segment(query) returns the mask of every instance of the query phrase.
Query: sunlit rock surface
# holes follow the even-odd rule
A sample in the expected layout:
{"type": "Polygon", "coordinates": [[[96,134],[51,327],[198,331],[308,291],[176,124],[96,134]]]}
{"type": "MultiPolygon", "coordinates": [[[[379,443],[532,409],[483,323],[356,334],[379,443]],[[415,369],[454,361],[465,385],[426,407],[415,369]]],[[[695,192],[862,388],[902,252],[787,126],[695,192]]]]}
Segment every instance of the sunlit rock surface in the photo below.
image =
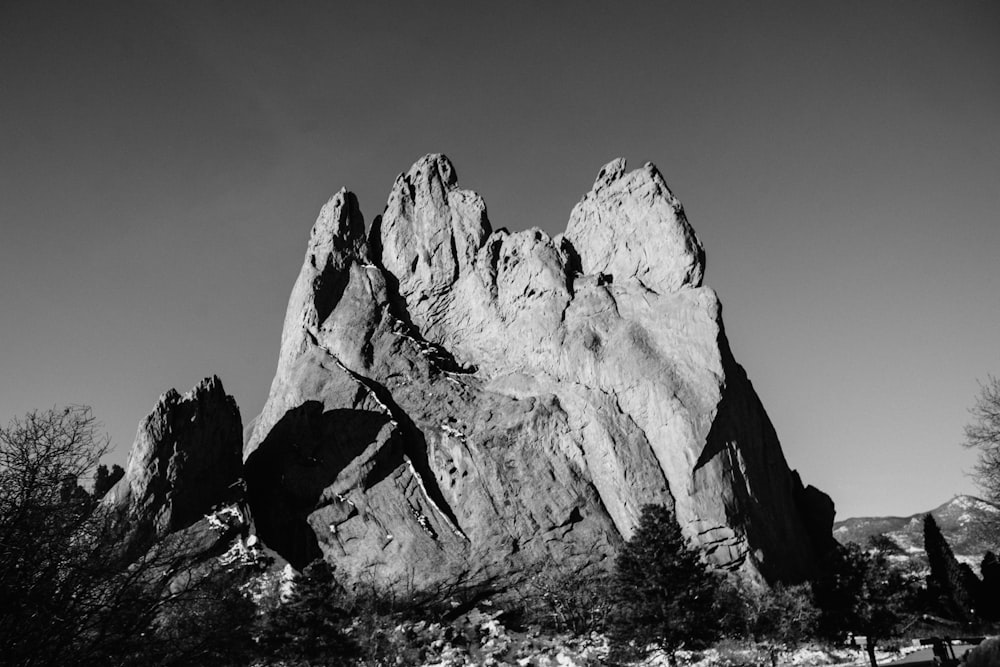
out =
{"type": "Polygon", "coordinates": [[[537,567],[608,568],[623,540],[631,535],[644,503],[672,506],[685,534],[704,549],[713,565],[772,580],[807,577],[831,542],[832,502],[788,469],[773,428],[745,373],[729,352],[716,293],[703,285],[705,251],[672,193],[653,164],[628,172],[623,159],[608,163],[571,215],[566,233],[552,238],[538,228],[514,233],[492,229],[482,197],[459,187],[454,165],[443,155],[427,155],[396,179],[383,214],[367,230],[355,196],[342,189],[322,208],[288,304],[277,371],[267,401],[243,449],[251,505],[262,539],[297,566],[324,555],[344,577],[372,577],[384,584],[425,588],[471,582],[513,584],[537,567]]]}

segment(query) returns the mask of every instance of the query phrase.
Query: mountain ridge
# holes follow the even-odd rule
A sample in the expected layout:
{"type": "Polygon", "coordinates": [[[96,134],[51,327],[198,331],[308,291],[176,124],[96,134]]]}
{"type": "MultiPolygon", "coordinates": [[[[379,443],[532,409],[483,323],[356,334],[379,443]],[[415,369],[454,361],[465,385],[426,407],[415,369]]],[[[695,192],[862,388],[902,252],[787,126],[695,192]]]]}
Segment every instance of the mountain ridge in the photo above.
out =
{"type": "Polygon", "coordinates": [[[870,538],[882,535],[887,537],[898,545],[902,553],[895,554],[896,561],[911,563],[918,567],[925,566],[925,555],[923,551],[923,519],[928,514],[932,515],[958,559],[977,570],[986,551],[996,548],[984,533],[984,520],[995,514],[1000,513],[1000,509],[985,500],[966,494],[958,494],[948,501],[930,510],[906,516],[854,517],[834,522],[832,535],[841,543],[855,542],[864,546],[870,538]]]}

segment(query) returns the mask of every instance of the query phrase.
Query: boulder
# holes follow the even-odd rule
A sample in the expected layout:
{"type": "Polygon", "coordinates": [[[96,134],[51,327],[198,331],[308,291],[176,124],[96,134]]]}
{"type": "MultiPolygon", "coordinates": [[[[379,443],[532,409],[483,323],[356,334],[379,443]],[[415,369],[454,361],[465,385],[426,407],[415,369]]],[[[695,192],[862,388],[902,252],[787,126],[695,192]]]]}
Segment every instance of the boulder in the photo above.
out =
{"type": "Polygon", "coordinates": [[[608,568],[646,503],[671,506],[685,534],[704,550],[712,566],[771,581],[797,581],[811,575],[829,544],[832,503],[788,468],[776,434],[746,374],[731,355],[716,293],[703,285],[705,253],[680,204],[652,164],[627,173],[624,159],[610,162],[572,213],[566,233],[553,238],[537,228],[519,232],[492,229],[482,197],[459,187],[455,167],[443,155],[427,155],[395,180],[383,215],[375,218],[367,234],[357,198],[342,189],[322,208],[289,302],[276,374],[270,393],[243,450],[250,503],[262,539],[299,567],[322,555],[346,578],[366,577],[388,586],[443,590],[470,582],[512,586],[541,567],[577,571],[608,568]]]}

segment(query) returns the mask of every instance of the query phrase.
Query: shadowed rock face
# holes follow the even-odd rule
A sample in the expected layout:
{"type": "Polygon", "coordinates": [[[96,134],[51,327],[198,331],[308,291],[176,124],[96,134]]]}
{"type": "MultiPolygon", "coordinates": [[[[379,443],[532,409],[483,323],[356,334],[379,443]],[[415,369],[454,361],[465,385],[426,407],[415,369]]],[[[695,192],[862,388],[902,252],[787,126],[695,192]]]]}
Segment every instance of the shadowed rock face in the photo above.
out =
{"type": "Polygon", "coordinates": [[[383,215],[375,219],[367,236],[355,196],[342,189],[321,210],[287,309],[278,366],[269,397],[244,448],[251,503],[263,539],[296,563],[322,553],[346,576],[373,576],[382,583],[426,588],[470,581],[499,581],[509,586],[534,567],[553,565],[572,570],[608,566],[647,502],[672,506],[686,535],[705,549],[714,565],[777,581],[806,577],[829,545],[832,503],[787,468],[776,435],[743,369],[732,359],[716,294],[702,284],[705,254],[679,203],[652,164],[627,173],[623,159],[605,165],[590,192],[574,207],[566,233],[552,238],[540,230],[492,231],[482,198],[459,188],[455,169],[445,156],[429,154],[396,179],[383,215]]]}
{"type": "Polygon", "coordinates": [[[235,490],[230,488],[242,478],[240,413],[234,399],[226,394],[221,382],[216,376],[204,380],[188,393],[181,395],[172,389],[161,396],[153,410],[139,425],[135,441],[130,452],[124,476],[105,497],[104,502],[118,511],[125,533],[122,539],[138,551],[175,531],[186,528],[200,519],[216,505],[232,499],[235,490]]]}

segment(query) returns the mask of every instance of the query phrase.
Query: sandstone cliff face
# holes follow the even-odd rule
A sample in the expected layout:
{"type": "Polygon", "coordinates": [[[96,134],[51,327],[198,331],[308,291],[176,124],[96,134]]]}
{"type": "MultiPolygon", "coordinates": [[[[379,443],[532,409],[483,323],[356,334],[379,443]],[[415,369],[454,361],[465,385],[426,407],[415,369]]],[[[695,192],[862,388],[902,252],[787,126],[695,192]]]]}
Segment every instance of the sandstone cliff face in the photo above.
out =
{"type": "Polygon", "coordinates": [[[241,437],[241,417],[234,399],[226,394],[221,382],[216,376],[204,380],[184,396],[172,389],[161,396],[153,410],[139,425],[135,441],[130,452],[124,476],[106,496],[104,502],[117,510],[124,530],[124,540],[140,551],[153,542],[201,520],[214,506],[230,499],[234,492],[231,487],[242,478],[241,437]]]}
{"type": "Polygon", "coordinates": [[[621,543],[631,535],[643,503],[663,503],[673,507],[685,534],[705,548],[714,566],[790,581],[807,575],[829,542],[833,503],[789,470],[768,418],[742,368],[732,359],[716,294],[702,284],[705,254],[679,203],[652,164],[627,173],[623,159],[608,164],[572,213],[566,233],[552,238],[540,230],[493,232],[481,197],[458,187],[455,169],[445,156],[429,154],[396,179],[384,211],[367,232],[355,197],[342,189],[321,210],[289,302],[276,377],[244,451],[251,506],[262,539],[298,566],[323,554],[346,576],[373,576],[384,584],[426,587],[500,579],[509,583],[536,567],[607,568],[621,543]]]}

